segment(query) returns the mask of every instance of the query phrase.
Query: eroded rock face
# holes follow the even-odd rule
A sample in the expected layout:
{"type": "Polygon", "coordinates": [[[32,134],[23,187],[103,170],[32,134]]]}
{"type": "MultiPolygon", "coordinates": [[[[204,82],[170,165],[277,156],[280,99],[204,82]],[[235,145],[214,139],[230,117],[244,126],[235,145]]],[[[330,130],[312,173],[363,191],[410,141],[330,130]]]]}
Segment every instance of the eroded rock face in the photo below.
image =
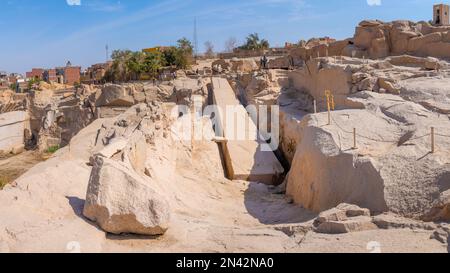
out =
{"type": "Polygon", "coordinates": [[[360,58],[364,57],[374,59],[384,58],[389,56],[407,54],[417,56],[428,56],[441,58],[450,57],[450,27],[446,26],[436,27],[424,22],[415,23],[415,22],[401,20],[392,22],[386,22],[371,20],[364,20],[356,28],[353,38],[341,41],[326,43],[314,44],[309,46],[303,45],[291,51],[291,56],[305,60],[317,57],[334,56],[338,56],[342,55],[351,57],[351,56],[360,58]]]}
{"type": "Polygon", "coordinates": [[[178,105],[185,105],[190,106],[193,102],[193,95],[204,97],[207,95],[207,91],[204,86],[202,80],[191,79],[187,78],[182,79],[178,79],[173,82],[174,85],[173,90],[173,96],[171,101],[176,103],[178,105]]]}
{"type": "Polygon", "coordinates": [[[92,94],[96,92],[84,85],[81,89],[63,93],[58,90],[47,90],[31,92],[28,96],[30,101],[28,108],[30,119],[32,137],[27,142],[27,146],[32,147],[37,144],[40,151],[45,151],[52,147],[65,147],[76,134],[96,119],[88,98],[92,94]]]}
{"type": "Polygon", "coordinates": [[[123,164],[103,157],[97,157],[94,162],[94,166],[91,174],[85,203],[83,213],[87,218],[98,223],[101,228],[106,231],[114,234],[129,233],[147,235],[162,235],[168,229],[170,216],[169,206],[165,198],[159,193],[151,188],[150,184],[132,170],[128,168],[123,164]]]}

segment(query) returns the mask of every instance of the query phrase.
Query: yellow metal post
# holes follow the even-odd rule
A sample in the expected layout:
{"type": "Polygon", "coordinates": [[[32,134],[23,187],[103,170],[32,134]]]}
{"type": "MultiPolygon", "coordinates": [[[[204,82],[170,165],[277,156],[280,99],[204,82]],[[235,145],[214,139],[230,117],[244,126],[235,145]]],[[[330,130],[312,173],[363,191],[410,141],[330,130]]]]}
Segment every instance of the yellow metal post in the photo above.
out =
{"type": "Polygon", "coordinates": [[[334,110],[335,106],[334,101],[334,97],[331,92],[332,91],[326,90],[325,93],[327,103],[328,115],[328,125],[331,125],[331,110],[334,110]]]}

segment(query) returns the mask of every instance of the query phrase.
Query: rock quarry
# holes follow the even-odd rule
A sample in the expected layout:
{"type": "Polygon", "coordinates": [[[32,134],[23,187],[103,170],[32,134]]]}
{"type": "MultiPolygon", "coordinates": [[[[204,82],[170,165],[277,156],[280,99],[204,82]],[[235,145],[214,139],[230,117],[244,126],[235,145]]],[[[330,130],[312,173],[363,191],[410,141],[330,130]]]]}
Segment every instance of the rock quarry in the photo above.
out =
{"type": "Polygon", "coordinates": [[[178,72],[176,80],[157,82],[137,82],[85,85],[69,90],[36,90],[28,94],[0,93],[0,138],[11,134],[7,141],[0,139],[0,169],[15,158],[30,151],[45,151],[53,147],[59,147],[55,153],[7,183],[0,192],[0,252],[68,252],[70,243],[77,242],[82,252],[367,252],[369,242],[379,242],[384,252],[449,252],[450,193],[450,74],[450,28],[434,26],[425,22],[398,21],[387,23],[379,21],[363,21],[356,28],[354,37],[341,41],[328,38],[314,39],[292,48],[283,56],[270,56],[266,69],[260,67],[259,58],[210,59],[205,73],[178,72]],[[254,140],[235,140],[227,133],[217,132],[232,126],[227,122],[217,122],[223,113],[210,113],[203,111],[213,104],[237,106],[237,116],[246,120],[245,133],[259,135],[260,120],[244,110],[246,106],[278,106],[280,116],[263,121],[279,128],[279,145],[274,151],[264,152],[257,150],[268,141],[254,140]],[[180,137],[179,127],[188,131],[201,125],[203,137],[180,137]]]}

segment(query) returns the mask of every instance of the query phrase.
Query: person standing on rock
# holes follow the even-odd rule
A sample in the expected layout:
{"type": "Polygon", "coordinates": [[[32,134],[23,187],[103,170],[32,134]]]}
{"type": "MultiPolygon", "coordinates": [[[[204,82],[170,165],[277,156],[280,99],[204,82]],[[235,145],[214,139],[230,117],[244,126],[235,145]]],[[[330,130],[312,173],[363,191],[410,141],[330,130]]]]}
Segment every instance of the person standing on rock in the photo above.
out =
{"type": "Polygon", "coordinates": [[[268,68],[267,67],[268,60],[266,56],[267,55],[264,55],[262,60],[263,68],[264,69],[268,68]]]}

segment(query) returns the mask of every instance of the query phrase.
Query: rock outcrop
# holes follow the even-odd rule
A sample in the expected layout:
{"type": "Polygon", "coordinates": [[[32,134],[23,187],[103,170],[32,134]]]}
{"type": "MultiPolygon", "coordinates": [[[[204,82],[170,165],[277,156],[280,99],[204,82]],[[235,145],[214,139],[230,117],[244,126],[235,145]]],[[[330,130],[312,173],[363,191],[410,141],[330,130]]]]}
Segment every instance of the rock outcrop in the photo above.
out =
{"type": "Polygon", "coordinates": [[[25,111],[28,105],[29,104],[28,99],[26,94],[16,93],[10,90],[6,90],[4,91],[0,91],[0,114],[3,113],[11,112],[16,111],[25,111]]]}
{"type": "Polygon", "coordinates": [[[217,60],[212,63],[212,69],[214,73],[221,73],[230,72],[247,73],[255,71],[259,69],[259,67],[254,58],[250,58],[242,59],[234,58],[230,60],[221,59],[217,60]]]}
{"type": "Polygon", "coordinates": [[[341,41],[331,41],[308,45],[305,44],[291,51],[291,56],[305,60],[318,57],[337,56],[345,56],[352,57],[377,59],[395,55],[409,54],[410,55],[443,58],[450,57],[450,27],[446,26],[437,27],[433,26],[426,22],[396,21],[387,23],[376,20],[364,20],[356,28],[354,38],[341,41]]]}

